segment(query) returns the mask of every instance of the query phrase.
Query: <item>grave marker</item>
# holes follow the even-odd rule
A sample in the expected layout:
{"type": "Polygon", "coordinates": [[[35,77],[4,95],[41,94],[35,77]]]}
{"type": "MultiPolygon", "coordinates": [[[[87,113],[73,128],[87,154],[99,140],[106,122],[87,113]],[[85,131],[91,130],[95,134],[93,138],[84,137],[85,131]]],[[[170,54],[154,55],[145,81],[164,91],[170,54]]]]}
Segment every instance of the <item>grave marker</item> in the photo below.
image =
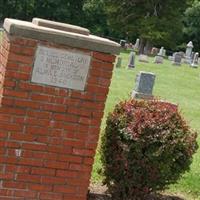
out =
{"type": "Polygon", "coordinates": [[[191,67],[196,68],[198,68],[199,62],[198,64],[199,54],[197,51],[194,56],[193,61],[191,65],[191,67]]]}
{"type": "Polygon", "coordinates": [[[172,64],[178,66],[182,65],[181,64],[182,59],[182,55],[178,52],[174,54],[174,59],[172,64]]]}
{"type": "Polygon", "coordinates": [[[191,64],[191,59],[192,51],[194,47],[192,41],[190,41],[187,45],[185,56],[185,63],[187,64],[191,64]]]}
{"type": "Polygon", "coordinates": [[[135,89],[132,93],[132,97],[134,98],[143,99],[153,99],[153,95],[152,95],[154,83],[155,83],[155,78],[156,78],[155,74],[149,72],[145,72],[141,71],[136,77],[136,82],[135,89]]]}
{"type": "Polygon", "coordinates": [[[122,58],[120,57],[117,58],[116,68],[121,68],[122,60],[122,58]]]}
{"type": "Polygon", "coordinates": [[[135,53],[133,52],[131,52],[129,58],[128,69],[132,69],[135,68],[135,53]]]}

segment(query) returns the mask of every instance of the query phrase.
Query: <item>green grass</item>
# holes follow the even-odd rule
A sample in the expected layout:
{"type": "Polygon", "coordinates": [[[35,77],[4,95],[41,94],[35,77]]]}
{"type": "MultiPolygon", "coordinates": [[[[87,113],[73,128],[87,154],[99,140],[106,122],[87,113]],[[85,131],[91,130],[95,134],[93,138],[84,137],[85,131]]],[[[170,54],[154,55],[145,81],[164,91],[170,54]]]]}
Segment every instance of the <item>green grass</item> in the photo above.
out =
{"type": "MultiPolygon", "coordinates": [[[[105,114],[102,125],[102,131],[105,126],[105,120],[108,112],[112,111],[116,103],[122,100],[130,98],[130,95],[134,87],[136,74],[140,71],[152,72],[156,74],[156,80],[154,88],[154,96],[160,97],[161,99],[176,103],[178,104],[180,108],[183,115],[193,129],[197,130],[200,134],[200,68],[196,69],[191,68],[187,65],[182,65],[181,67],[173,66],[169,60],[165,60],[163,65],[157,64],[153,64],[153,58],[149,58],[150,63],[142,63],[137,61],[138,59],[136,58],[136,68],[133,70],[128,70],[127,68],[129,53],[120,53],[123,59],[122,64],[122,68],[118,69],[115,68],[109,94],[108,97],[105,110],[105,114]]],[[[188,200],[200,200],[200,149],[195,155],[190,171],[186,173],[183,177],[176,185],[172,185],[167,193],[180,194],[188,200]]],[[[97,173],[101,168],[100,155],[97,153],[93,171],[93,175],[92,179],[94,182],[98,182],[102,180],[102,177],[97,173]]],[[[200,145],[200,138],[199,143],[200,145]]]]}

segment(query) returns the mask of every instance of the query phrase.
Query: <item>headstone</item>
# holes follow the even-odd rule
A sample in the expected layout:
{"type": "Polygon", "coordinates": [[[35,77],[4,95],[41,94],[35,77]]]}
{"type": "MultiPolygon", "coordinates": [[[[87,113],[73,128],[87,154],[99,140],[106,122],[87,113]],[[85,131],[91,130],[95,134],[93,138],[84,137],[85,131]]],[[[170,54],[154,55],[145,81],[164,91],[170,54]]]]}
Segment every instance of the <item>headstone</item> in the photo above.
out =
{"type": "Polygon", "coordinates": [[[159,64],[163,64],[164,57],[163,59],[164,55],[164,47],[161,47],[161,48],[157,56],[156,57],[155,56],[154,63],[159,64]]]}
{"type": "Polygon", "coordinates": [[[200,66],[200,58],[198,58],[198,63],[200,66]]]}
{"type": "Polygon", "coordinates": [[[164,47],[160,47],[162,48],[159,50],[158,56],[163,56],[164,54],[164,47]]]}
{"type": "Polygon", "coordinates": [[[134,98],[143,99],[153,99],[153,94],[152,94],[156,76],[155,74],[149,72],[145,72],[141,71],[136,77],[136,82],[135,89],[132,93],[132,97],[134,98]]]}
{"type": "Polygon", "coordinates": [[[155,56],[154,63],[159,64],[163,64],[163,59],[164,61],[163,57],[158,55],[159,56],[155,56]]]}
{"type": "Polygon", "coordinates": [[[126,48],[126,40],[120,40],[120,44],[122,48],[126,48]]]}
{"type": "Polygon", "coordinates": [[[193,61],[195,54],[195,52],[192,52],[191,57],[191,63],[193,61]]]}
{"type": "Polygon", "coordinates": [[[174,57],[172,56],[168,56],[168,60],[173,61],[174,61],[174,57]]]}
{"type": "Polygon", "coordinates": [[[117,59],[116,68],[121,68],[122,61],[122,57],[118,57],[117,59]]]}
{"type": "Polygon", "coordinates": [[[190,41],[187,45],[185,56],[185,62],[186,64],[190,64],[191,62],[192,49],[194,48],[192,41],[190,41]]]}
{"type": "Polygon", "coordinates": [[[136,41],[136,43],[134,45],[134,49],[135,51],[139,51],[140,40],[139,37],[136,41]]]}
{"type": "Polygon", "coordinates": [[[180,53],[178,52],[174,54],[174,58],[173,65],[181,66],[179,65],[181,65],[182,57],[180,53]]]}
{"type": "Polygon", "coordinates": [[[182,58],[185,58],[185,52],[181,51],[179,53],[181,54],[182,58]]]}
{"type": "Polygon", "coordinates": [[[163,57],[167,56],[166,55],[166,50],[164,48],[163,53],[163,57]]]}
{"type": "Polygon", "coordinates": [[[139,57],[139,62],[142,62],[149,63],[148,58],[148,56],[143,54],[140,54],[139,57]]]}
{"type": "Polygon", "coordinates": [[[128,68],[131,69],[135,68],[135,53],[132,51],[130,54],[129,59],[128,68]]]}
{"type": "Polygon", "coordinates": [[[198,65],[199,53],[195,53],[192,64],[191,63],[191,67],[196,68],[197,68],[199,64],[198,65]]]}
{"type": "Polygon", "coordinates": [[[153,47],[151,51],[151,55],[156,56],[158,53],[158,48],[153,47]]]}

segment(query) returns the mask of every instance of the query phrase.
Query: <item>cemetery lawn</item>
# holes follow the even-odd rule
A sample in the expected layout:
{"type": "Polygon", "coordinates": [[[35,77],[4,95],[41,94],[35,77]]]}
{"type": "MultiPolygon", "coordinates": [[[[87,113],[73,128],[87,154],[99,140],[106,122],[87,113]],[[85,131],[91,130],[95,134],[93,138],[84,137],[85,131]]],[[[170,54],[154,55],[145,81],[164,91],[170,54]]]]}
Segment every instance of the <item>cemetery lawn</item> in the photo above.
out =
{"type": "MultiPolygon", "coordinates": [[[[164,59],[164,64],[153,64],[153,58],[149,58],[150,63],[144,63],[138,62],[138,56],[136,59],[136,68],[132,70],[128,70],[127,67],[129,54],[130,53],[126,52],[121,53],[122,61],[122,68],[115,68],[109,94],[108,97],[105,110],[105,115],[102,124],[102,132],[105,127],[105,123],[106,117],[109,112],[113,110],[114,106],[120,101],[130,98],[131,91],[134,87],[136,74],[140,71],[152,72],[156,74],[156,80],[154,88],[154,95],[168,101],[178,104],[183,115],[193,129],[195,129],[198,133],[200,135],[200,68],[196,69],[191,68],[187,65],[182,65],[181,67],[173,66],[170,61],[164,59]]],[[[198,151],[195,155],[189,172],[185,173],[181,180],[175,185],[171,185],[169,190],[164,192],[168,194],[176,195],[184,199],[189,200],[200,200],[200,147],[198,151]]],[[[102,178],[98,173],[99,170],[101,170],[101,166],[100,157],[97,150],[96,160],[94,165],[93,170],[92,182],[96,183],[101,182],[102,178]]],[[[200,146],[200,136],[198,142],[200,146]]]]}

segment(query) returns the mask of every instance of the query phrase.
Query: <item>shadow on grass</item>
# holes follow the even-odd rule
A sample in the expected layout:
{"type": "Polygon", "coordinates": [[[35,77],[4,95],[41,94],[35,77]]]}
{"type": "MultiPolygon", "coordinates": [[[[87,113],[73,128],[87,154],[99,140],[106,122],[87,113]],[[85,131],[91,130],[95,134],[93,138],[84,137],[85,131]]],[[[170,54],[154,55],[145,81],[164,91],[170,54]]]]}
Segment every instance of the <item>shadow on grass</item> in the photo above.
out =
{"type": "MultiPolygon", "coordinates": [[[[157,194],[159,195],[149,195],[147,196],[143,199],[134,199],[134,198],[130,200],[187,200],[176,196],[163,195],[157,194]]],[[[101,194],[90,193],[88,196],[88,200],[111,200],[113,199],[109,196],[111,195],[101,194]]]]}

